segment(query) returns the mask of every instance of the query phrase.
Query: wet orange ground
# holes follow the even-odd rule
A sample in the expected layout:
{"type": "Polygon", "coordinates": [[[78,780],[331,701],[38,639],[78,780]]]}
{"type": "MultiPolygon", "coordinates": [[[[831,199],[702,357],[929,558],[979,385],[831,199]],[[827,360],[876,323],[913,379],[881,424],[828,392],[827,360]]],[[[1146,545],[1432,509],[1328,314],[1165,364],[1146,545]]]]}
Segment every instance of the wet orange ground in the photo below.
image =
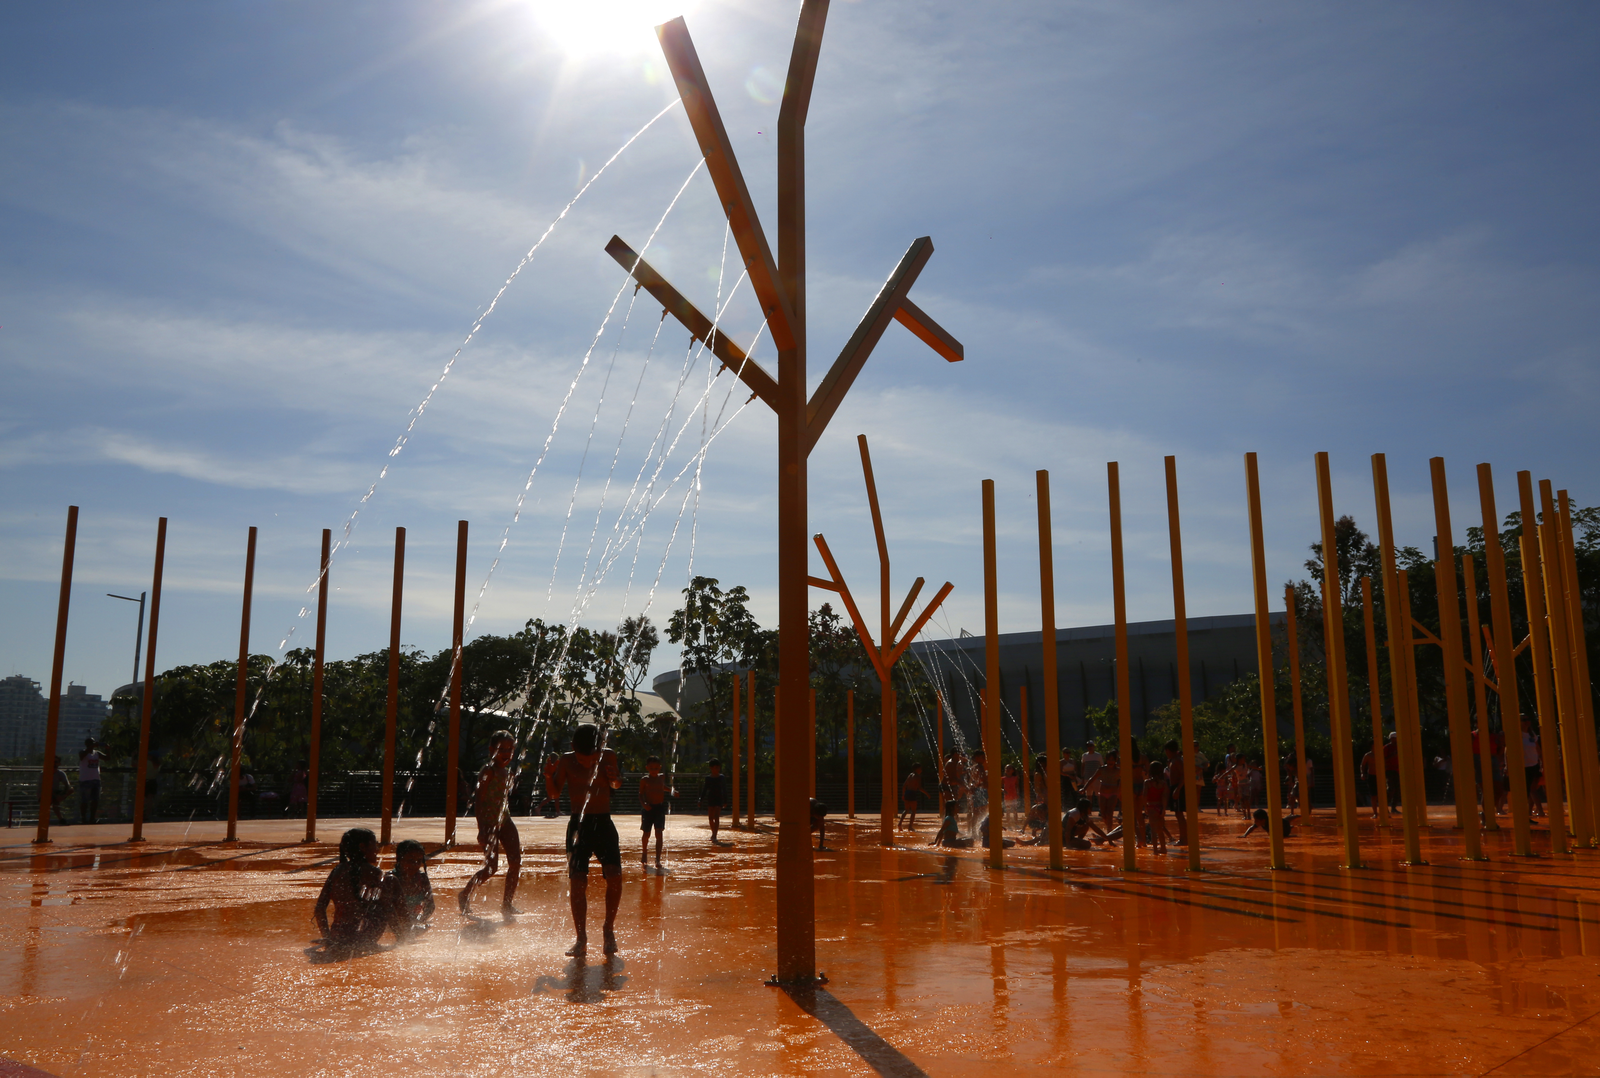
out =
{"type": "MultiPolygon", "coordinates": [[[[1071,1072],[1190,1074],[1552,1074],[1600,1072],[1600,852],[1520,861],[1493,835],[1489,865],[1464,864],[1443,815],[1436,815],[1425,867],[1401,867],[1398,839],[1364,831],[1367,869],[1339,870],[1329,818],[1288,842],[1292,871],[1269,872],[1263,840],[1241,838],[1242,822],[1206,817],[1205,873],[1190,876],[1181,857],[1141,854],[1140,872],[1124,876],[1116,852],[1070,853],[1067,874],[1047,872],[1041,850],[1011,850],[1009,871],[990,872],[980,851],[879,850],[869,820],[817,861],[818,956],[829,985],[808,998],[762,986],[772,967],[773,836],[736,833],[733,848],[710,848],[703,820],[674,818],[666,876],[642,876],[633,848],[619,921],[622,955],[581,965],[561,955],[571,938],[560,852],[561,820],[522,824],[527,853],[519,923],[475,927],[455,913],[452,896],[477,862],[471,850],[447,851],[430,869],[441,902],[433,931],[419,943],[334,964],[310,961],[311,905],[333,855],[332,845],[297,844],[304,824],[245,821],[239,845],[220,844],[221,824],[153,824],[146,847],[121,844],[127,828],[56,828],[54,845],[37,850],[18,829],[0,851],[0,1055],[64,1075],[692,1074],[975,1074],[1048,1066],[1071,1072]]],[[[404,821],[396,837],[441,838],[440,820],[404,821]]],[[[638,839],[632,818],[618,817],[625,854],[638,839]]],[[[328,821],[326,838],[357,821],[328,821]]]]}

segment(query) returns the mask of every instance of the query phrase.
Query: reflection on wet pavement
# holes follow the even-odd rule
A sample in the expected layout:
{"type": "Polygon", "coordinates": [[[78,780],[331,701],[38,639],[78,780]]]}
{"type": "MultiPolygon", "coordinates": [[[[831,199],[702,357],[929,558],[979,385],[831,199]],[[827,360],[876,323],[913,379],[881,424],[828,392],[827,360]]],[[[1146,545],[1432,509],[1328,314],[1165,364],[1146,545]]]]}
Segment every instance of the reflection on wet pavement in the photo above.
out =
{"type": "MultiPolygon", "coordinates": [[[[982,851],[877,848],[875,822],[840,828],[841,850],[817,855],[818,960],[829,981],[812,991],[769,989],[774,904],[773,835],[733,833],[733,847],[711,848],[702,824],[673,820],[669,875],[628,873],[619,925],[623,954],[606,960],[571,960],[560,820],[529,823],[518,922],[464,921],[445,900],[425,936],[334,960],[312,945],[311,903],[334,860],[332,844],[295,844],[296,824],[248,823],[234,846],[150,827],[151,842],[135,848],[110,828],[61,829],[72,844],[0,846],[0,1053],[57,1075],[346,1074],[990,1074],[998,1067],[1129,1073],[1594,1074],[1599,1051],[1600,852],[1516,860],[1488,834],[1489,864],[1466,864],[1442,815],[1429,835],[1426,866],[1404,866],[1398,841],[1369,828],[1362,836],[1366,868],[1341,870],[1329,818],[1290,841],[1290,870],[1274,872],[1232,821],[1206,820],[1205,872],[1188,874],[1181,858],[1140,854],[1140,872],[1122,873],[1119,853],[1068,852],[1068,872],[1050,872],[1042,850],[1016,848],[1003,874],[988,869],[982,851]]],[[[436,894],[450,899],[478,863],[474,850],[454,849],[429,862],[436,894]]],[[[397,834],[437,845],[439,821],[406,820],[397,834]]]]}

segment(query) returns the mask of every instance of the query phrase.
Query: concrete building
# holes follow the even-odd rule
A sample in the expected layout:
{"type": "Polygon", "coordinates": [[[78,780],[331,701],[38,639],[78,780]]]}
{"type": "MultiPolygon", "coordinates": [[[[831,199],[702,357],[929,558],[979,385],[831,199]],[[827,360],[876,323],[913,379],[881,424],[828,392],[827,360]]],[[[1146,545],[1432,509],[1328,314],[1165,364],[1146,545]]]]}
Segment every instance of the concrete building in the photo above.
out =
{"type": "MultiPolygon", "coordinates": [[[[39,684],[23,676],[13,676],[0,680],[0,758],[36,760],[44,750],[48,705],[39,684]]],[[[69,683],[61,699],[57,738],[57,751],[66,763],[74,763],[86,737],[98,735],[102,723],[109,714],[108,705],[98,694],[88,693],[86,687],[69,683]]]]}
{"type": "MultiPolygon", "coordinates": [[[[1080,747],[1089,736],[1086,710],[1103,707],[1116,696],[1114,626],[1103,625],[1056,630],[1056,651],[1058,703],[1063,744],[1080,747]]],[[[1257,670],[1253,614],[1189,618],[1187,624],[1193,699],[1202,702],[1227,684],[1257,670]]],[[[976,738],[985,678],[985,639],[981,636],[965,635],[955,639],[917,641],[907,651],[924,663],[931,676],[940,686],[959,726],[976,738]]],[[[1156,710],[1178,696],[1174,621],[1164,620],[1128,624],[1129,678],[1135,732],[1140,732],[1156,710]]],[[[1021,686],[1027,685],[1029,738],[1034,746],[1043,745],[1044,703],[1041,675],[1042,633],[1032,632],[999,635],[1001,697],[1008,720],[1017,716],[1021,686]]],[[[1270,615],[1273,627],[1284,625],[1284,612],[1270,615]]]]}
{"type": "Polygon", "coordinates": [[[15,760],[37,755],[42,751],[47,713],[47,702],[43,696],[39,683],[20,674],[0,679],[0,759],[15,760]]]}

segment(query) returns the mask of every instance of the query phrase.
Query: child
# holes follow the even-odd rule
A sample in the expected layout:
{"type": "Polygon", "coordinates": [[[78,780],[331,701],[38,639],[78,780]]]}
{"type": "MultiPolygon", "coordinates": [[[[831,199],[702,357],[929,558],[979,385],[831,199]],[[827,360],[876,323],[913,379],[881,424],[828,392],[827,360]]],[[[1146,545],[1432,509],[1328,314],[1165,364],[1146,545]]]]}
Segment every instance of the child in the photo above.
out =
{"type": "Polygon", "coordinates": [[[406,839],[395,846],[395,866],[383,879],[381,892],[387,925],[395,934],[398,942],[427,931],[427,922],[435,908],[430,882],[426,869],[426,851],[418,840],[406,839]]]}
{"type": "Polygon", "coordinates": [[[953,800],[946,803],[944,816],[939,829],[931,840],[929,845],[956,848],[969,848],[972,844],[972,840],[961,836],[957,814],[959,810],[959,802],[953,800]]]}
{"type": "Polygon", "coordinates": [[[1094,834],[1093,843],[1100,844],[1110,840],[1106,832],[1093,822],[1091,805],[1089,799],[1080,797],[1077,801],[1076,806],[1063,816],[1063,845],[1068,849],[1087,850],[1092,848],[1089,836],[1090,832],[1094,834]]]}
{"type": "Polygon", "coordinates": [[[707,762],[709,774],[705,777],[700,799],[701,804],[706,808],[711,834],[711,844],[722,845],[718,839],[721,813],[726,802],[720,760],[713,759],[707,762]]]}
{"type": "Polygon", "coordinates": [[[914,764],[903,785],[902,798],[902,811],[897,821],[897,827],[903,821],[907,821],[905,829],[915,831],[915,815],[920,807],[920,800],[923,792],[922,783],[922,764],[914,764]]]}
{"type": "Polygon", "coordinates": [[[809,802],[810,830],[818,832],[819,837],[816,849],[820,851],[826,851],[825,840],[825,819],[828,811],[827,806],[813,797],[809,802]]]}
{"type": "Polygon", "coordinates": [[[351,828],[344,833],[339,844],[339,862],[325,881],[314,908],[314,919],[323,936],[322,941],[331,947],[350,948],[374,942],[385,928],[380,906],[382,876],[378,868],[379,843],[372,831],[365,828],[351,828]],[[331,901],[334,907],[334,919],[330,927],[326,909],[331,901]]]}
{"type": "MultiPolygon", "coordinates": [[[[1257,830],[1268,830],[1270,819],[1266,809],[1258,809],[1253,810],[1251,823],[1244,832],[1244,836],[1248,836],[1257,830]]],[[[1291,837],[1292,829],[1292,821],[1296,816],[1284,817],[1281,823],[1282,829],[1282,834],[1285,839],[1291,837]]]]}
{"type": "Polygon", "coordinates": [[[1151,833],[1151,841],[1156,853],[1165,854],[1169,836],[1165,820],[1165,807],[1169,794],[1163,765],[1152,760],[1148,766],[1148,777],[1142,791],[1151,833]]]}
{"type": "Polygon", "coordinates": [[[569,900],[577,941],[565,953],[581,961],[586,957],[589,865],[592,858],[599,860],[605,884],[604,954],[614,955],[619,949],[614,926],[622,889],[621,855],[618,836],[611,815],[611,792],[621,787],[621,774],[615,751],[602,747],[599,726],[585,722],[577,727],[572,738],[572,751],[562,755],[546,786],[549,799],[557,800],[565,789],[571,810],[565,835],[570,887],[569,900]]]}
{"type": "Polygon", "coordinates": [[[484,850],[484,864],[469,880],[458,897],[458,907],[464,916],[471,917],[470,906],[472,891],[495,875],[498,870],[500,850],[506,851],[507,876],[502,902],[502,917],[509,922],[519,913],[513,903],[520,877],[520,834],[509,814],[509,800],[513,784],[511,764],[516,740],[509,731],[501,730],[490,736],[492,758],[480,771],[474,795],[475,813],[478,827],[477,840],[484,850]]]}
{"type": "Polygon", "coordinates": [[[1022,802],[1021,779],[1019,770],[1015,764],[1005,764],[1002,775],[1003,814],[1008,817],[1018,815],[1022,812],[1022,802]]]}
{"type": "Polygon", "coordinates": [[[641,865],[648,867],[648,850],[651,833],[654,829],[656,852],[655,861],[657,873],[661,872],[661,866],[668,791],[666,780],[661,774],[661,759],[653,755],[646,760],[646,774],[641,776],[639,786],[639,800],[641,808],[641,865]]]}

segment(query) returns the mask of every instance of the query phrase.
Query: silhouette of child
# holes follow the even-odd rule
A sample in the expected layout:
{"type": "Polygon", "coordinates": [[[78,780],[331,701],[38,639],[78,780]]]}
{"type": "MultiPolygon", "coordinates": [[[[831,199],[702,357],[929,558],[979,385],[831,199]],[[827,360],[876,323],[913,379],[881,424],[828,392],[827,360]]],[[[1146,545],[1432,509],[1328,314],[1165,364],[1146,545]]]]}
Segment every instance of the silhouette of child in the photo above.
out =
{"type": "Polygon", "coordinates": [[[381,909],[382,875],[379,870],[379,843],[372,831],[366,828],[351,828],[344,833],[339,844],[339,863],[330,873],[322,888],[314,908],[314,919],[322,935],[322,942],[332,947],[350,948],[374,942],[384,929],[385,921],[381,909]],[[331,902],[334,909],[334,918],[330,926],[326,910],[331,902]]]}
{"type": "Polygon", "coordinates": [[[400,941],[427,930],[427,923],[435,908],[430,879],[427,874],[425,849],[419,841],[407,839],[398,843],[395,849],[395,865],[383,880],[381,893],[388,926],[400,941]]]}

